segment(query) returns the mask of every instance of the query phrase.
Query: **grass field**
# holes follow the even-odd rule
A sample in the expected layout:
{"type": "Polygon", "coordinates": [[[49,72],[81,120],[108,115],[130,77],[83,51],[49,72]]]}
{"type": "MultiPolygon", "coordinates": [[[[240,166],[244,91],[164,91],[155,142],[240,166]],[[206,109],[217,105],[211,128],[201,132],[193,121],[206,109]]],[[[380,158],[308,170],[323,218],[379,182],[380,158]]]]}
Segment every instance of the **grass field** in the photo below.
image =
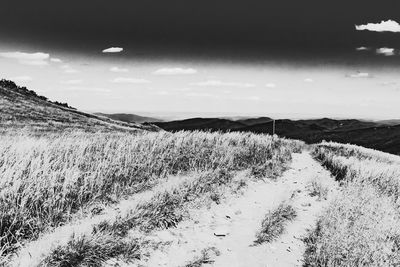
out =
{"type": "Polygon", "coordinates": [[[307,249],[305,256],[305,266],[398,266],[400,262],[400,220],[399,207],[400,185],[400,157],[356,146],[333,143],[323,143],[314,147],[313,154],[323,165],[332,172],[341,185],[342,189],[341,193],[321,216],[317,223],[316,228],[311,231],[306,239],[307,249]]]}
{"type": "MultiPolygon", "coordinates": [[[[246,169],[256,177],[281,172],[290,161],[292,152],[300,151],[303,143],[269,136],[244,133],[224,133],[187,132],[169,133],[165,132],[149,133],[97,133],[69,132],[62,134],[49,133],[40,135],[20,134],[1,135],[0,143],[0,254],[4,261],[18,249],[22,243],[38,238],[41,233],[64,224],[79,216],[87,216],[96,211],[98,207],[106,206],[117,202],[126,196],[150,189],[168,177],[184,175],[191,177],[176,189],[155,195],[149,203],[143,203],[135,208],[133,212],[111,224],[100,224],[93,235],[69,242],[70,247],[57,249],[47,261],[53,263],[68,251],[90,251],[91,247],[95,255],[87,256],[81,263],[101,255],[115,256],[115,249],[121,254],[126,248],[130,251],[135,248],[125,246],[126,238],[122,233],[140,224],[142,230],[149,231],[154,228],[174,226],[180,219],[179,208],[185,203],[196,197],[207,193],[212,194],[216,187],[230,182],[233,174],[246,169]],[[153,212],[158,207],[164,207],[158,212],[153,212]],[[101,247],[105,241],[110,247],[101,247]],[[115,242],[106,242],[110,238],[115,242]]],[[[99,263],[106,260],[100,257],[99,263]]],[[[71,266],[52,264],[56,266],[71,266]]]]}

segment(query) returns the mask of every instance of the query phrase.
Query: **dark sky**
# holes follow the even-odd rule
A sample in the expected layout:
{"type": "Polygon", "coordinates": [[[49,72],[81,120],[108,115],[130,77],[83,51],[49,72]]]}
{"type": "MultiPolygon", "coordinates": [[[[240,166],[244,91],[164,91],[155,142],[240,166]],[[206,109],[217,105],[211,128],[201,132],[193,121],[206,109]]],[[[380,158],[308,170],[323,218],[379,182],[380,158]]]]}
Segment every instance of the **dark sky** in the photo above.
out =
{"type": "Polygon", "coordinates": [[[345,57],[358,46],[385,47],[400,48],[400,33],[380,33],[355,30],[354,25],[390,19],[400,21],[400,2],[396,0],[330,0],[281,0],[277,1],[261,0],[141,0],[130,1],[126,0],[67,1],[41,0],[33,1],[3,0],[1,4],[0,31],[2,40],[17,42],[26,42],[49,45],[63,49],[82,51],[89,48],[119,45],[125,48],[140,47],[150,54],[181,55],[249,57],[255,58],[270,54],[283,57],[297,55],[306,57],[311,54],[317,57],[329,56],[334,58],[338,55],[345,57]]]}

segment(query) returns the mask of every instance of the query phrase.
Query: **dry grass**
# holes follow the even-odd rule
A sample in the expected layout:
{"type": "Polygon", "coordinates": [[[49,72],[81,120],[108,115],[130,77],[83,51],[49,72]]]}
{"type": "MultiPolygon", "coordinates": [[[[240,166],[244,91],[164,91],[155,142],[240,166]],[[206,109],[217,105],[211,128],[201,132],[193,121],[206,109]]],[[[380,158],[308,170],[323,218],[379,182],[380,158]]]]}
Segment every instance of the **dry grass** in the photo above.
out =
{"type": "Polygon", "coordinates": [[[360,159],[370,159],[381,162],[392,163],[400,163],[400,158],[399,156],[387,153],[377,150],[367,148],[360,146],[349,144],[344,144],[333,142],[323,142],[318,145],[319,149],[324,148],[335,153],[335,155],[340,156],[347,157],[345,158],[354,157],[360,159]]]}
{"type": "Polygon", "coordinates": [[[110,235],[101,234],[92,236],[90,238],[83,236],[76,238],[72,238],[68,245],[69,246],[61,246],[56,248],[45,260],[41,265],[44,266],[64,267],[77,266],[84,266],[101,267],[107,259],[121,255],[123,255],[125,261],[140,258],[140,248],[137,240],[126,239],[110,235]]]}
{"type": "Polygon", "coordinates": [[[285,229],[287,223],[295,219],[297,215],[296,210],[289,204],[285,203],[281,203],[277,208],[273,210],[268,212],[262,222],[260,231],[256,235],[256,239],[254,242],[257,244],[261,244],[267,242],[271,242],[275,240],[284,233],[285,229]]]}
{"type": "Polygon", "coordinates": [[[315,229],[311,231],[305,241],[307,248],[305,255],[305,266],[397,266],[400,262],[400,219],[398,211],[393,205],[390,199],[377,193],[372,187],[356,185],[354,184],[345,189],[342,195],[335,200],[320,218],[315,229]]]}
{"type": "Polygon", "coordinates": [[[220,255],[220,251],[216,248],[215,247],[211,247],[209,248],[203,249],[201,252],[201,256],[191,262],[186,264],[184,267],[200,267],[204,265],[205,264],[211,264],[216,260],[212,259],[220,255]]]}
{"type": "Polygon", "coordinates": [[[273,163],[285,164],[290,161],[292,151],[298,150],[302,143],[264,135],[233,133],[224,134],[218,133],[190,132],[169,133],[165,132],[155,133],[82,133],[70,132],[65,134],[46,134],[41,136],[21,135],[3,135],[0,142],[0,255],[4,256],[12,252],[20,241],[35,238],[43,231],[52,227],[56,227],[70,220],[76,212],[88,212],[92,203],[108,203],[117,201],[123,197],[151,187],[166,176],[195,172],[212,172],[223,169],[227,172],[243,170],[256,166],[264,166],[273,163]]]}
{"type": "Polygon", "coordinates": [[[310,196],[317,196],[319,201],[320,200],[325,200],[328,198],[328,194],[331,188],[334,186],[332,182],[326,178],[324,179],[320,177],[316,176],[317,177],[313,177],[308,181],[307,188],[309,192],[310,196]]]}
{"type": "Polygon", "coordinates": [[[307,247],[305,255],[305,266],[397,266],[400,262],[400,228],[399,201],[400,184],[399,180],[400,174],[400,166],[397,164],[399,157],[363,148],[356,152],[357,147],[346,145],[324,143],[314,148],[313,155],[341,181],[342,192],[331,204],[318,220],[317,227],[310,231],[309,235],[305,240],[307,247]]]}

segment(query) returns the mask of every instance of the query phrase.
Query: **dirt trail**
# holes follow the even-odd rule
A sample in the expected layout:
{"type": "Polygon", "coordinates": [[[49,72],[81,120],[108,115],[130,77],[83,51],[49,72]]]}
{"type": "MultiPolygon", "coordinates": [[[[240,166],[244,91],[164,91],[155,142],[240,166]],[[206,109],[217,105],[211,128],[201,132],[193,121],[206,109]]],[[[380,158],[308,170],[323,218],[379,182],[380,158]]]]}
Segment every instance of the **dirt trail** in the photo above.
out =
{"type": "Polygon", "coordinates": [[[176,228],[155,232],[150,238],[155,241],[163,242],[167,245],[150,252],[148,259],[141,263],[144,266],[183,266],[201,256],[201,250],[209,248],[214,248],[218,255],[212,258],[213,262],[203,266],[301,266],[305,247],[300,238],[306,234],[306,230],[315,224],[316,217],[327,204],[326,200],[318,201],[316,196],[310,196],[307,186],[312,178],[322,179],[329,182],[333,193],[335,185],[328,171],[322,168],[319,163],[312,159],[308,151],[301,154],[294,154],[291,169],[287,171],[277,181],[257,182],[250,182],[243,195],[239,196],[233,196],[219,205],[213,205],[210,209],[202,208],[191,211],[191,219],[183,222],[176,228]],[[293,222],[288,224],[286,231],[278,240],[269,244],[254,246],[255,235],[261,226],[261,222],[267,212],[287,199],[297,210],[298,216],[293,222]]]}

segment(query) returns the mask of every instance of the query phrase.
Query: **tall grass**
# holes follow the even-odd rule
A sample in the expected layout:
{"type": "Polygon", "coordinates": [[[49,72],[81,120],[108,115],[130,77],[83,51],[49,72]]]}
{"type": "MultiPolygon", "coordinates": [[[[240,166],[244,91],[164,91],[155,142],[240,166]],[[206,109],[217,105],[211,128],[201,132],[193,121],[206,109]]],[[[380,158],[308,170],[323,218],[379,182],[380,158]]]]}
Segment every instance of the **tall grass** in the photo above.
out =
{"type": "Polygon", "coordinates": [[[334,153],[338,156],[342,156],[347,158],[352,157],[360,159],[370,159],[381,162],[392,163],[400,163],[400,158],[399,156],[387,153],[377,150],[371,149],[356,145],[348,144],[344,144],[333,142],[328,142],[324,141],[318,145],[318,149],[324,148],[334,153]]]}
{"type": "Polygon", "coordinates": [[[363,148],[357,151],[357,147],[346,145],[324,143],[314,147],[313,155],[341,181],[342,192],[332,203],[319,219],[316,228],[310,231],[309,235],[305,240],[307,247],[305,255],[305,266],[398,266],[400,262],[400,215],[399,210],[400,184],[399,180],[400,172],[399,157],[363,148]]]}
{"type": "Polygon", "coordinates": [[[263,220],[261,224],[261,228],[256,235],[255,244],[261,244],[265,242],[271,242],[275,240],[284,233],[287,223],[294,220],[297,216],[297,213],[293,206],[289,204],[283,202],[275,209],[268,212],[263,220]]]}
{"type": "Polygon", "coordinates": [[[292,151],[299,151],[302,143],[269,136],[239,133],[230,133],[180,132],[172,134],[167,132],[134,134],[124,133],[89,133],[72,132],[64,134],[48,134],[41,136],[22,135],[18,136],[3,135],[0,141],[0,255],[12,252],[17,242],[26,239],[36,238],[39,233],[50,227],[55,227],[66,222],[78,211],[83,210],[92,203],[100,201],[108,203],[150,187],[166,176],[183,173],[209,171],[222,168],[231,171],[243,170],[255,166],[261,167],[273,163],[285,164],[290,160],[292,151]]]}

